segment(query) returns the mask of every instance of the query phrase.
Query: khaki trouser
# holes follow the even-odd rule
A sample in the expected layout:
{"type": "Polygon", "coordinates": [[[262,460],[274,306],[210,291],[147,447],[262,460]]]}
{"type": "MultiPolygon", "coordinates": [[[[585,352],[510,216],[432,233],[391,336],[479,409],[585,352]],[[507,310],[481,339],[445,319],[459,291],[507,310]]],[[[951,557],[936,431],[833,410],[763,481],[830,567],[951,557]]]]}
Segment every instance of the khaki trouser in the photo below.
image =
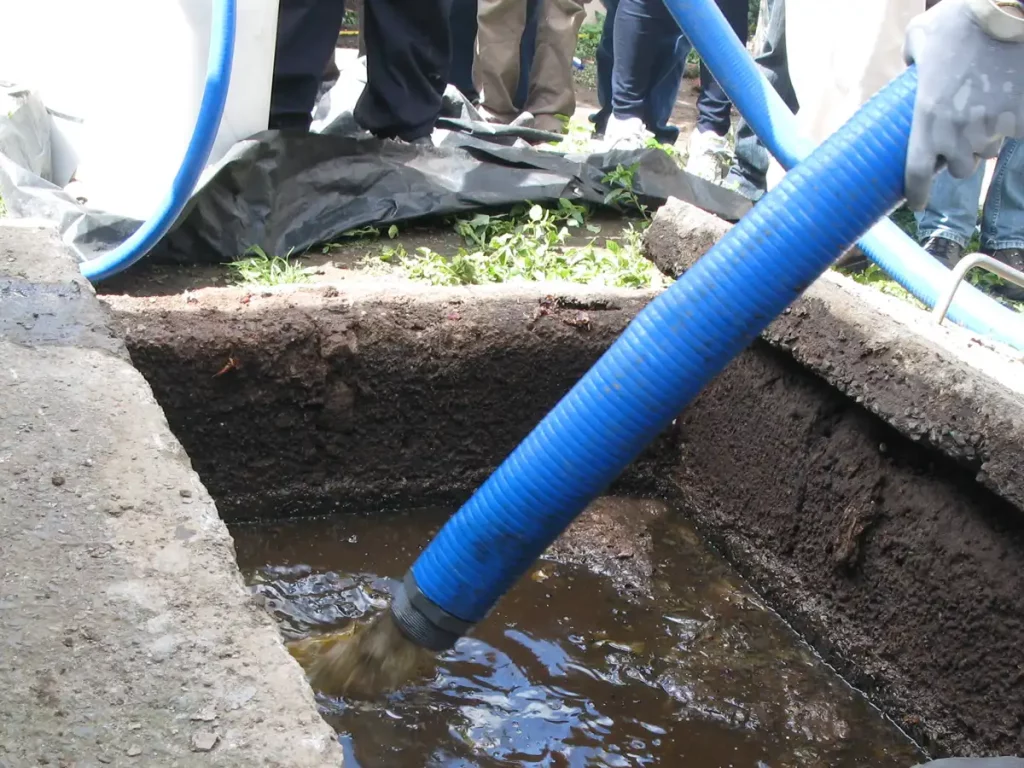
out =
{"type": "MultiPolygon", "coordinates": [[[[575,110],[575,98],[572,64],[578,34],[585,15],[583,7],[585,0],[541,0],[536,49],[530,72],[530,82],[527,101],[523,109],[537,117],[536,126],[546,130],[559,130],[561,126],[555,115],[571,116],[575,110]]],[[[478,0],[478,28],[474,66],[474,79],[484,108],[500,120],[511,121],[520,111],[512,104],[520,73],[520,45],[526,22],[526,0],[478,0]]]]}

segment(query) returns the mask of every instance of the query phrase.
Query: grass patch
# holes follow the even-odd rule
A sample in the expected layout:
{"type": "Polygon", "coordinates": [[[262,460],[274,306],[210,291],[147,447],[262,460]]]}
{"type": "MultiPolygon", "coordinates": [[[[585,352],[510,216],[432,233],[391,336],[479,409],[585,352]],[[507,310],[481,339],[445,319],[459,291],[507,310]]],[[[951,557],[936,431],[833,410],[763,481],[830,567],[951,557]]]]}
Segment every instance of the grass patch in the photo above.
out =
{"type": "Polygon", "coordinates": [[[254,246],[246,251],[247,255],[226,265],[232,273],[232,284],[251,287],[256,286],[265,287],[296,284],[309,282],[313,268],[303,267],[299,262],[290,260],[290,251],[287,257],[269,256],[260,246],[254,246]]]}
{"type": "MultiPolygon", "coordinates": [[[[866,270],[848,275],[856,282],[872,287],[885,294],[907,301],[922,310],[927,310],[926,306],[875,264],[870,264],[866,270]]],[[[996,300],[1017,311],[1024,312],[1024,303],[1008,301],[993,294],[993,290],[1005,284],[1003,280],[996,275],[983,269],[974,269],[967,274],[966,281],[989,294],[996,300]]],[[[902,206],[890,215],[890,219],[917,243],[918,234],[917,223],[912,210],[902,206]]],[[[980,251],[980,233],[977,229],[965,249],[965,255],[980,251]]]]}
{"type": "Polygon", "coordinates": [[[581,25],[578,35],[576,51],[576,56],[585,62],[594,60],[601,40],[605,21],[605,14],[597,13],[595,21],[581,25]]]}
{"type": "Polygon", "coordinates": [[[595,236],[584,246],[570,246],[566,243],[572,233],[585,230],[597,236],[601,228],[587,222],[588,208],[564,199],[550,207],[527,203],[501,214],[480,214],[455,220],[454,228],[465,244],[450,258],[423,246],[409,253],[403,246],[387,247],[364,260],[363,265],[372,270],[399,274],[406,278],[439,286],[535,281],[562,281],[591,285],[631,288],[642,288],[664,283],[661,274],[641,253],[643,225],[629,225],[619,238],[605,238],[602,245],[595,236]]]}
{"type": "Polygon", "coordinates": [[[849,275],[853,280],[860,284],[872,287],[887,295],[894,296],[910,303],[923,310],[928,309],[908,291],[892,279],[878,265],[871,263],[864,271],[849,275]]]}
{"type": "Polygon", "coordinates": [[[583,70],[573,70],[574,81],[580,86],[591,89],[596,88],[597,79],[596,64],[596,53],[601,40],[605,18],[605,14],[597,13],[595,21],[583,24],[579,30],[575,55],[583,64],[583,70]]]}

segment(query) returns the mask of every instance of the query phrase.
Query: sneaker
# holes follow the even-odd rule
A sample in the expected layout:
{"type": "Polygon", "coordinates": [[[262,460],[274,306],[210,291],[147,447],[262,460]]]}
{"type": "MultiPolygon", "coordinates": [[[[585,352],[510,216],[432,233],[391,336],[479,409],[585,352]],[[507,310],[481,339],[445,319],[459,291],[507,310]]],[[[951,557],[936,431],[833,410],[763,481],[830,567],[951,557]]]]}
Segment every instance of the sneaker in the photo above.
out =
{"type": "Polygon", "coordinates": [[[634,117],[628,118],[619,118],[613,115],[609,117],[605,132],[605,142],[608,150],[615,149],[624,150],[639,149],[644,147],[653,134],[646,130],[642,119],[634,117]]]}
{"type": "Polygon", "coordinates": [[[941,264],[949,269],[953,269],[962,258],[964,253],[964,247],[949,238],[939,237],[928,237],[921,244],[924,250],[941,264]]]}
{"type": "Polygon", "coordinates": [[[737,193],[743,196],[752,202],[758,202],[765,194],[766,190],[758,187],[753,183],[744,177],[734,166],[729,172],[721,183],[724,188],[737,193]]]}
{"type": "Polygon", "coordinates": [[[727,138],[718,135],[713,131],[700,131],[695,128],[691,133],[688,144],[688,157],[685,169],[689,173],[716,183],[722,176],[723,160],[729,157],[731,149],[727,138]]]}
{"type": "MultiPolygon", "coordinates": [[[[1024,272],[1024,249],[1011,248],[997,250],[992,254],[993,258],[1019,271],[1024,272]]],[[[1012,301],[1019,302],[1024,300],[1024,288],[1008,281],[1004,280],[1002,284],[995,289],[998,294],[1012,301]]]]}

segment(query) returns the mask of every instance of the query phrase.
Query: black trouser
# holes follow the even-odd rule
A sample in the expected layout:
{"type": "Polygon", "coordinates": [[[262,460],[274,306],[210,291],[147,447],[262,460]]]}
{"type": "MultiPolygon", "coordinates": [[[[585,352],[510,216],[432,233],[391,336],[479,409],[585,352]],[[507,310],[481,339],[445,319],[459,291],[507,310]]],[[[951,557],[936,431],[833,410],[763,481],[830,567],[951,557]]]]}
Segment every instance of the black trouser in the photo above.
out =
{"type": "MultiPolygon", "coordinates": [[[[721,136],[725,136],[730,131],[732,103],[702,60],[700,70],[701,91],[697,103],[698,116],[697,129],[703,132],[710,130],[721,136]]],[[[744,46],[747,42],[749,29],[748,25],[749,7],[748,0],[716,0],[717,5],[744,46]]]]}
{"type": "MultiPolygon", "coordinates": [[[[666,69],[666,61],[676,60],[677,41],[683,33],[663,0],[618,0],[614,26],[614,69],[612,89],[612,106],[615,116],[640,117],[651,122],[645,111],[654,78],[666,69]]],[[[701,66],[701,91],[697,101],[697,128],[702,131],[712,130],[723,137],[730,129],[731,103],[702,61],[701,66]]],[[[744,46],[747,40],[748,0],[715,0],[744,46]]]]}
{"type": "MultiPolygon", "coordinates": [[[[429,135],[439,114],[450,63],[450,35],[448,22],[451,0],[364,0],[362,27],[366,42],[367,84],[355,108],[354,117],[359,124],[379,137],[412,140],[429,135]]],[[[271,99],[270,128],[308,129],[318,87],[329,59],[333,53],[344,15],[344,0],[280,0],[277,41],[271,99]]]]}

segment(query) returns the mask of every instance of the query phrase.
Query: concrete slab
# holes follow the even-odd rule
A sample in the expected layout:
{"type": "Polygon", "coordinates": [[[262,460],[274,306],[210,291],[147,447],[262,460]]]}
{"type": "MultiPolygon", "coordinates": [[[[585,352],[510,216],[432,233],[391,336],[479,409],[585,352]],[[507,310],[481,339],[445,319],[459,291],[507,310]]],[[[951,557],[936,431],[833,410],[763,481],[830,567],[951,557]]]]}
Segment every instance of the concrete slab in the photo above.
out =
{"type": "Polygon", "coordinates": [[[343,760],[334,733],[318,715],[311,691],[266,614],[252,602],[236,568],[231,537],[142,376],[131,366],[124,345],[106,327],[106,314],[57,239],[46,228],[5,223],[0,228],[0,561],[4,573],[0,586],[0,685],[6,700],[0,711],[0,765],[293,766],[338,766],[343,760]]]}
{"type": "MultiPolygon", "coordinates": [[[[911,439],[933,447],[974,472],[977,481],[1024,511],[1024,477],[1020,446],[1024,445],[1024,366],[1020,353],[981,339],[957,326],[933,324],[929,315],[910,304],[861,285],[831,271],[813,284],[763,335],[766,340],[911,439]]],[[[664,272],[678,277],[728,231],[731,225],[684,202],[673,200],[659,211],[644,241],[647,254],[664,272]]]]}

